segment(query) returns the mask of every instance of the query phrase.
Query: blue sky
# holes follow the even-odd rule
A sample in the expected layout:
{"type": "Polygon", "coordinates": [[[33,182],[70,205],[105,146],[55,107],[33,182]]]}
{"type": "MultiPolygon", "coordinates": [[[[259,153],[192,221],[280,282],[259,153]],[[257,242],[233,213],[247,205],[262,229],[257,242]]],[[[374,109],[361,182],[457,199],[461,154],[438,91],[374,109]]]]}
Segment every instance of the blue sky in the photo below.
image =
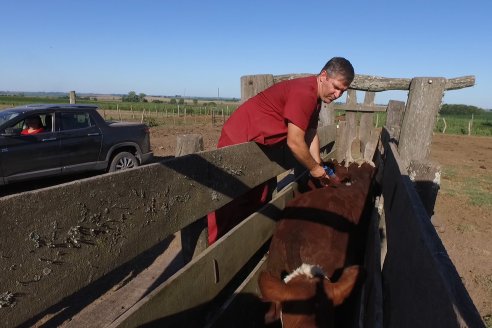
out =
{"type": "MultiPolygon", "coordinates": [[[[121,0],[117,1],[17,0],[2,2],[0,56],[0,91],[67,91],[106,93],[142,92],[151,95],[217,96],[218,89],[221,97],[240,97],[240,76],[255,74],[317,73],[330,57],[343,56],[350,60],[359,74],[407,78],[422,76],[439,76],[447,78],[476,75],[475,87],[446,92],[444,103],[460,103],[492,109],[492,6],[490,0],[446,1],[442,0],[384,1],[259,1],[121,0]]],[[[406,98],[406,92],[385,92],[376,96],[376,102],[406,98]]]]}

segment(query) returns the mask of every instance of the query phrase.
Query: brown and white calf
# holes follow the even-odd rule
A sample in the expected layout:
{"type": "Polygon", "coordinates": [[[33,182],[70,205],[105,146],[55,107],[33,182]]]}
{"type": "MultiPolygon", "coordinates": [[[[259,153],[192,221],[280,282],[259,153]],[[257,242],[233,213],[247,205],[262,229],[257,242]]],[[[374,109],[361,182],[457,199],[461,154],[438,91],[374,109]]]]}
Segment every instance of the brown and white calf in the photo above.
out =
{"type": "Polygon", "coordinates": [[[284,327],[325,327],[344,326],[342,322],[335,318],[335,308],[343,303],[352,293],[362,279],[362,270],[360,266],[364,241],[365,224],[363,218],[375,168],[368,164],[352,165],[347,168],[337,166],[337,175],[342,179],[350,182],[309,191],[296,197],[286,206],[282,218],[277,224],[270,246],[266,271],[260,273],[259,286],[264,300],[271,301],[273,305],[265,317],[268,323],[280,318],[284,327]]]}

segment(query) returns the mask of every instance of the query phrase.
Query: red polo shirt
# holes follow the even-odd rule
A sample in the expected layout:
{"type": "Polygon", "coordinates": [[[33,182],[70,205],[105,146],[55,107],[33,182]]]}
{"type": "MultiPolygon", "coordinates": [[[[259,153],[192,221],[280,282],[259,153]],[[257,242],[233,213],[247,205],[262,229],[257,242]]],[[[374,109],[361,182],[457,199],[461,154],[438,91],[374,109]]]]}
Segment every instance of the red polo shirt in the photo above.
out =
{"type": "Polygon", "coordinates": [[[316,75],[308,77],[289,80],[278,83],[261,92],[244,103],[234,112],[224,125],[218,145],[219,147],[252,141],[266,145],[272,145],[284,141],[287,137],[287,123],[290,122],[305,131],[309,128],[316,128],[319,112],[316,75]]]}

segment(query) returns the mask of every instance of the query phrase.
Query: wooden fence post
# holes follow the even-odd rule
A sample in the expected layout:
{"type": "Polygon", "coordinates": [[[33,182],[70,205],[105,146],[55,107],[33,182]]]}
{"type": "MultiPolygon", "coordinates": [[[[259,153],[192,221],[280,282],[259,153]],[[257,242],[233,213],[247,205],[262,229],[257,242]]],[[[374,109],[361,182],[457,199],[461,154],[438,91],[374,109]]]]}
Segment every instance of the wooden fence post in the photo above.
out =
{"type": "Polygon", "coordinates": [[[472,129],[473,125],[474,115],[473,113],[471,119],[468,123],[468,134],[470,137],[472,129]]]}
{"type": "Polygon", "coordinates": [[[70,91],[69,96],[70,105],[71,104],[75,104],[76,102],[76,95],[75,91],[70,91]]]}
{"type": "Polygon", "coordinates": [[[320,126],[324,126],[334,124],[335,120],[335,111],[333,102],[332,102],[328,104],[322,101],[321,108],[319,115],[319,118],[320,126]]]}
{"type": "MultiPolygon", "coordinates": [[[[182,229],[181,234],[182,254],[185,263],[187,263],[204,250],[205,250],[208,245],[208,233],[206,221],[206,218],[201,218],[182,229]]],[[[204,150],[203,141],[203,137],[199,134],[189,134],[185,135],[178,135],[177,138],[176,157],[178,157],[194,153],[204,150]]]]}
{"type": "Polygon", "coordinates": [[[241,80],[241,99],[243,102],[269,87],[274,84],[274,78],[272,74],[262,74],[260,75],[256,75],[242,76],[240,82],[241,80]]]}
{"type": "Polygon", "coordinates": [[[441,167],[437,164],[431,163],[432,162],[411,161],[408,168],[409,176],[414,183],[414,184],[426,211],[431,219],[434,213],[434,208],[437,198],[438,192],[440,188],[441,167]]]}
{"type": "Polygon", "coordinates": [[[390,100],[387,107],[387,115],[386,126],[389,132],[390,132],[397,142],[399,141],[401,126],[405,109],[405,102],[400,101],[390,100]]]}
{"type": "Polygon", "coordinates": [[[345,165],[354,160],[352,155],[355,155],[357,159],[362,156],[360,156],[360,142],[357,136],[357,127],[356,106],[357,108],[356,90],[349,89],[347,93],[347,98],[346,102],[349,109],[352,107],[353,111],[347,110],[345,115],[346,119],[345,124],[340,124],[343,122],[340,122],[338,131],[337,140],[337,159],[340,163],[340,161],[345,160],[345,165]],[[357,152],[353,154],[353,153],[352,151],[357,152]]]}
{"type": "Polygon", "coordinates": [[[439,186],[435,181],[438,175],[440,179],[440,173],[439,169],[428,165],[433,131],[440,107],[445,88],[446,82],[446,78],[413,78],[410,86],[410,90],[402,124],[399,143],[398,150],[405,166],[409,171],[409,175],[414,175],[414,181],[418,178],[418,183],[415,183],[417,191],[430,217],[434,207],[439,186]]]}
{"type": "Polygon", "coordinates": [[[411,160],[423,161],[428,160],[430,153],[430,147],[432,139],[432,135],[438,113],[444,93],[446,82],[445,78],[424,77],[412,79],[401,130],[398,151],[407,168],[411,160]]]}
{"type": "MultiPolygon", "coordinates": [[[[360,142],[360,151],[364,159],[368,160],[372,160],[372,155],[374,152],[377,142],[374,136],[374,125],[373,121],[374,117],[374,112],[362,112],[360,118],[359,136],[360,142]]],[[[364,106],[374,106],[375,93],[373,92],[365,91],[364,106]]]]}

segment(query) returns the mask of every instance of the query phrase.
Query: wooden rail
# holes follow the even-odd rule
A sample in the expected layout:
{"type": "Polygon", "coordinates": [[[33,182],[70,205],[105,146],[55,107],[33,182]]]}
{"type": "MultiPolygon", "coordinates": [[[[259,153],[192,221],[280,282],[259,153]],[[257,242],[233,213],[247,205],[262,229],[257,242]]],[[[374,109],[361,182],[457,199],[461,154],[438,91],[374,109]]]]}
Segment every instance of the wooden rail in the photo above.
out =
{"type": "MultiPolygon", "coordinates": [[[[29,325],[47,313],[47,309],[56,304],[66,297],[94,283],[174,233],[257,185],[290,169],[294,161],[286,146],[271,148],[260,147],[253,142],[212,151],[189,155],[127,171],[85,179],[54,187],[0,198],[2,225],[0,232],[0,262],[1,276],[0,293],[9,292],[14,295],[15,306],[0,309],[0,321],[7,326],[29,325]]],[[[333,146],[336,134],[336,126],[329,126],[320,130],[321,143],[329,148],[333,146]]]]}
{"type": "MultiPolygon", "coordinates": [[[[409,90],[412,79],[410,78],[391,78],[376,76],[356,74],[354,80],[350,86],[350,89],[355,89],[355,90],[376,92],[392,90],[409,90]]],[[[475,76],[464,76],[448,79],[446,82],[445,90],[452,90],[464,88],[472,86],[475,84],[475,76]]],[[[303,74],[289,74],[273,76],[272,81],[276,83],[286,80],[301,77],[311,76],[315,74],[301,73],[303,74]]],[[[264,80],[268,81],[269,80],[266,76],[264,80]]]]}
{"type": "Polygon", "coordinates": [[[400,157],[389,133],[384,129],[382,137],[384,144],[384,170],[382,194],[384,198],[384,211],[386,220],[387,242],[388,251],[383,266],[383,290],[385,326],[392,327],[485,327],[439,237],[436,232],[414,186],[408,175],[403,161],[400,157]]]}

